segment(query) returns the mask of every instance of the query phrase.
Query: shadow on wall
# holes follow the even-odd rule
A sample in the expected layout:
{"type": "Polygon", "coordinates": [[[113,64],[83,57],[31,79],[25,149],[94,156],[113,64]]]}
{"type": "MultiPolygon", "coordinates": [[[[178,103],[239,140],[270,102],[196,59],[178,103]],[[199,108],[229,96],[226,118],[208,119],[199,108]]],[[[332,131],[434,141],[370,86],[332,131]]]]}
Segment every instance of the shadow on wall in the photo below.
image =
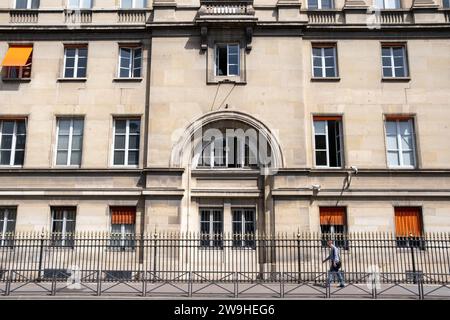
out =
{"type": "Polygon", "coordinates": [[[0,79],[0,91],[18,91],[20,86],[20,83],[16,82],[4,82],[3,79],[0,79]]]}
{"type": "Polygon", "coordinates": [[[190,37],[189,37],[184,47],[184,49],[191,50],[198,50],[198,51],[200,55],[204,55],[206,51],[202,50],[201,51],[200,36],[192,36],[190,37]]]}

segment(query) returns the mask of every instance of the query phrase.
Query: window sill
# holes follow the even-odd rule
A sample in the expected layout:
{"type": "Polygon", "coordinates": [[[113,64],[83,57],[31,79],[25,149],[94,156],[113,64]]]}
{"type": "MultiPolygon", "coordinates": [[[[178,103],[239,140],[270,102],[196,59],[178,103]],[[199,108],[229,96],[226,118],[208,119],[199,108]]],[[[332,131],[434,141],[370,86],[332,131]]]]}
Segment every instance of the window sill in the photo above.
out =
{"type": "Polygon", "coordinates": [[[242,79],[239,77],[223,77],[225,78],[214,77],[214,79],[207,82],[207,84],[227,84],[244,85],[248,83],[244,80],[240,80],[242,79]]]}
{"type": "Polygon", "coordinates": [[[26,83],[31,82],[31,78],[21,78],[23,79],[17,78],[2,78],[3,83],[4,82],[15,83],[26,83]]]}
{"type": "Polygon", "coordinates": [[[384,77],[380,80],[383,82],[408,82],[412,79],[409,77],[384,77]]]}
{"type": "Polygon", "coordinates": [[[87,80],[87,78],[59,78],[58,77],[57,82],[86,82],[87,80]]]}
{"type": "Polygon", "coordinates": [[[412,166],[399,166],[395,167],[389,167],[386,169],[394,171],[395,170],[399,171],[406,170],[418,170],[419,168],[412,166]]]}
{"type": "Polygon", "coordinates": [[[312,77],[311,80],[313,82],[336,82],[340,81],[340,77],[312,77]]]}
{"type": "Polygon", "coordinates": [[[139,77],[133,78],[120,78],[118,77],[113,79],[114,82],[139,82],[143,81],[143,78],[141,77],[137,78],[139,77]]]}

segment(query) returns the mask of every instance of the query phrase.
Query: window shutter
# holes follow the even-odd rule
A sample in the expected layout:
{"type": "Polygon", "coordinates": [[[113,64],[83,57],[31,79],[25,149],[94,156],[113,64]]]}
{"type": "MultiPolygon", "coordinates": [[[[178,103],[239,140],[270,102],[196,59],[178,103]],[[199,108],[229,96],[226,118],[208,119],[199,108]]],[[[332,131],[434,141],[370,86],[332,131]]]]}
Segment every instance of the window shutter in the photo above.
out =
{"type": "Polygon", "coordinates": [[[346,225],[346,217],[345,208],[343,207],[320,207],[320,224],[323,225],[346,225]]]}
{"type": "Polygon", "coordinates": [[[395,218],[396,236],[408,236],[411,234],[414,236],[421,236],[422,232],[421,211],[419,207],[395,207],[395,218]]]}
{"type": "Polygon", "coordinates": [[[111,220],[112,224],[135,224],[136,216],[136,208],[134,207],[112,207],[111,210],[111,220]]]}

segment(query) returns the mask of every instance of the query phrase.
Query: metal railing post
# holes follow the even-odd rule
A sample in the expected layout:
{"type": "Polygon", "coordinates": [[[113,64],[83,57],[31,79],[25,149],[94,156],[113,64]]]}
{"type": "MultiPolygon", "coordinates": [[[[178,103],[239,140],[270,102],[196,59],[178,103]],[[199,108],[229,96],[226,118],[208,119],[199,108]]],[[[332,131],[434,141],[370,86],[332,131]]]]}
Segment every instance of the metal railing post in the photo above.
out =
{"type": "Polygon", "coordinates": [[[10,295],[10,291],[12,278],[12,272],[11,267],[8,271],[6,280],[5,291],[5,296],[9,296],[10,295]]]}
{"type": "Polygon", "coordinates": [[[408,239],[408,246],[410,247],[411,251],[411,260],[412,264],[413,282],[415,284],[417,284],[417,278],[415,262],[414,247],[412,244],[412,235],[411,233],[408,239]]]}
{"type": "Polygon", "coordinates": [[[101,276],[102,272],[101,269],[98,269],[97,272],[97,296],[101,296],[101,276]]]}
{"type": "Polygon", "coordinates": [[[38,273],[37,282],[40,282],[41,280],[42,266],[43,262],[43,258],[44,240],[44,234],[42,231],[41,235],[40,244],[39,265],[38,263],[38,273]]]}

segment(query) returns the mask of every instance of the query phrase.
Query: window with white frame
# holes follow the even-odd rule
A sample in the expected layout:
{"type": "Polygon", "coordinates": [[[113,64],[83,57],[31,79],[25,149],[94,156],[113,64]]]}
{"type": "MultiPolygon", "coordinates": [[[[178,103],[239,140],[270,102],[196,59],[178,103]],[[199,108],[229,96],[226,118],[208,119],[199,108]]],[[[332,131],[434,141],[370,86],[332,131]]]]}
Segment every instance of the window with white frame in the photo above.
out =
{"type": "Polygon", "coordinates": [[[416,152],[413,119],[409,119],[399,118],[401,119],[388,118],[385,122],[387,154],[388,167],[399,167],[414,168],[416,165],[416,152]]]}
{"type": "Polygon", "coordinates": [[[408,69],[406,55],[406,49],[405,45],[382,45],[382,59],[383,77],[385,78],[408,77],[408,69]]]}
{"type": "Polygon", "coordinates": [[[215,76],[239,76],[240,70],[240,49],[239,44],[217,44],[215,51],[215,76]]]}
{"type": "Polygon", "coordinates": [[[140,78],[142,73],[142,47],[128,47],[122,46],[119,50],[119,78],[140,78]]]}
{"type": "Polygon", "coordinates": [[[16,213],[17,209],[10,207],[0,207],[0,246],[7,246],[12,244],[12,237],[15,231],[16,219],[16,213]]]}
{"type": "Polygon", "coordinates": [[[255,246],[254,236],[256,231],[255,208],[233,208],[232,211],[232,222],[233,244],[234,247],[249,247],[251,248],[255,246]]]}
{"type": "Polygon", "coordinates": [[[15,0],[15,8],[18,9],[38,9],[39,7],[40,0],[15,0]]]}
{"type": "Polygon", "coordinates": [[[374,0],[374,7],[380,9],[400,9],[401,7],[401,5],[400,0],[374,0]]]}
{"type": "Polygon", "coordinates": [[[113,145],[114,149],[113,153],[113,165],[124,166],[137,166],[139,162],[140,129],[140,119],[114,119],[114,138],[113,145]]]}
{"type": "Polygon", "coordinates": [[[334,7],[334,5],[333,0],[308,0],[308,9],[333,9],[334,7]]]}
{"type": "Polygon", "coordinates": [[[223,210],[219,208],[200,208],[200,233],[201,237],[200,244],[202,247],[221,248],[223,247],[223,210]]]}
{"type": "Polygon", "coordinates": [[[71,9],[91,9],[93,0],[67,0],[68,2],[68,8],[71,9]]]}
{"type": "Polygon", "coordinates": [[[64,78],[86,78],[87,62],[87,55],[88,51],[87,46],[78,46],[80,47],[72,46],[66,46],[64,56],[64,78]]]}
{"type": "Polygon", "coordinates": [[[218,168],[243,168],[256,167],[258,164],[257,142],[250,137],[244,137],[231,136],[217,139],[212,138],[208,141],[203,141],[202,150],[198,163],[199,167],[218,168]]]}
{"type": "Polygon", "coordinates": [[[136,211],[136,207],[111,207],[111,246],[122,250],[134,248],[135,232],[136,211]]]}
{"type": "Polygon", "coordinates": [[[56,158],[56,165],[61,166],[80,166],[81,164],[83,138],[84,124],[84,120],[80,118],[59,118],[57,121],[57,139],[56,143],[57,147],[56,158]]]}
{"type": "Polygon", "coordinates": [[[26,125],[25,120],[12,120],[0,119],[0,165],[5,166],[22,166],[24,161],[24,157],[26,137],[26,125]]]}
{"type": "Polygon", "coordinates": [[[315,158],[315,165],[318,167],[342,167],[343,159],[342,125],[340,117],[314,117],[314,136],[315,158]]]}
{"type": "Polygon", "coordinates": [[[54,246],[68,246],[72,247],[74,243],[74,237],[76,218],[76,207],[51,207],[52,217],[51,227],[52,237],[52,242],[54,246]]]}
{"type": "Polygon", "coordinates": [[[313,44],[312,50],[313,68],[313,77],[316,78],[338,77],[337,66],[336,45],[332,44],[328,45],[325,44],[321,45],[317,44],[313,44]]]}
{"type": "Polygon", "coordinates": [[[145,8],[146,6],[146,0],[121,0],[121,8],[124,9],[138,9],[145,8]]]}

